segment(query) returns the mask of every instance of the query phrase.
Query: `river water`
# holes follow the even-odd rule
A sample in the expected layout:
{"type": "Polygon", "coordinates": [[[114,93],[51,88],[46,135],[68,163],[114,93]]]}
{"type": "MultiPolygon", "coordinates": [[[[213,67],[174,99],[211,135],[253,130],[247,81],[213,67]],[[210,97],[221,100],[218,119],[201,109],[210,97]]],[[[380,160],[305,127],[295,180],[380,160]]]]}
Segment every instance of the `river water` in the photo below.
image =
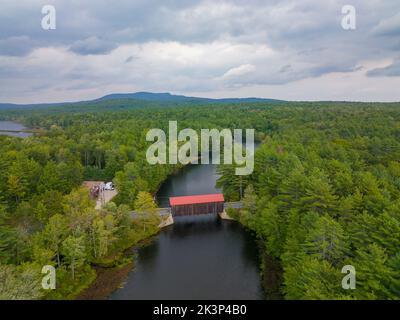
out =
{"type": "MultiPolygon", "coordinates": [[[[175,224],[165,228],[157,235],[152,243],[138,250],[135,269],[131,271],[123,287],[112,294],[110,299],[259,299],[263,299],[263,293],[259,267],[260,263],[255,239],[236,222],[221,220],[216,215],[204,215],[200,216],[175,218],[175,224]]],[[[221,192],[215,186],[217,175],[214,165],[189,165],[176,175],[170,177],[159,190],[157,197],[160,206],[168,205],[168,196],[177,196],[199,194],[208,194],[221,192]]]]}
{"type": "MultiPolygon", "coordinates": [[[[0,121],[0,130],[5,130],[18,131],[27,130],[27,128],[20,124],[15,122],[9,121],[0,121]]],[[[12,132],[0,131],[0,135],[5,135],[19,137],[27,137],[33,134],[30,133],[24,132],[12,132]]]]}

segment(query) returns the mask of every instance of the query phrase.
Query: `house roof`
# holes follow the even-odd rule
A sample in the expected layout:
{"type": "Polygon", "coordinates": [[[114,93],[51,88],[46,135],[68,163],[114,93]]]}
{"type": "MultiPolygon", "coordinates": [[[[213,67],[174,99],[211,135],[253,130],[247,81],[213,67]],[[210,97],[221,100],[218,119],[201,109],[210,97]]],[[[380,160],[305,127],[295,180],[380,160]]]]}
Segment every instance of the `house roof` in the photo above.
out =
{"type": "Polygon", "coordinates": [[[170,197],[169,200],[171,206],[185,205],[192,204],[197,204],[215,202],[224,202],[224,198],[223,194],[209,194],[205,195],[198,195],[188,196],[174,197],[170,197]]]}

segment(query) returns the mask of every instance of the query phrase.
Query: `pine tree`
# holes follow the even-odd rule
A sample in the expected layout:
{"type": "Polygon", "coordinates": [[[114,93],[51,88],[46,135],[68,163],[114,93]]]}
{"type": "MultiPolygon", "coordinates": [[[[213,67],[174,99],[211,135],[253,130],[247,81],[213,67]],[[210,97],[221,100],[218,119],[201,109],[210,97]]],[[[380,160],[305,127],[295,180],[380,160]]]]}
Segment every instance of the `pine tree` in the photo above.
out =
{"type": "Polygon", "coordinates": [[[257,216],[257,220],[253,221],[253,228],[256,232],[258,236],[265,241],[266,245],[266,249],[270,255],[274,257],[279,258],[283,251],[283,247],[285,242],[287,225],[284,221],[285,221],[286,217],[282,216],[278,211],[277,205],[271,202],[257,216]]]}
{"type": "Polygon", "coordinates": [[[335,265],[343,259],[347,250],[346,240],[341,225],[328,215],[325,215],[318,218],[314,228],[308,233],[308,234],[304,245],[308,254],[314,255],[321,259],[325,260],[335,265]]]}
{"type": "Polygon", "coordinates": [[[306,180],[305,189],[305,194],[301,199],[304,210],[305,209],[308,211],[314,211],[320,214],[328,213],[332,213],[335,211],[337,198],[334,194],[330,185],[327,179],[323,173],[319,171],[315,171],[311,173],[311,176],[306,180]]]}
{"type": "Polygon", "coordinates": [[[255,193],[253,186],[251,184],[247,186],[244,193],[244,197],[242,201],[243,205],[243,206],[250,214],[254,214],[256,212],[257,208],[257,196],[255,193]]]}
{"type": "Polygon", "coordinates": [[[305,177],[304,170],[301,166],[293,169],[285,179],[283,179],[279,187],[280,191],[279,192],[279,199],[282,203],[281,207],[289,210],[299,205],[299,201],[301,197],[304,193],[304,185],[305,177]]]}
{"type": "Polygon", "coordinates": [[[314,257],[303,255],[298,262],[286,268],[284,275],[284,282],[285,286],[284,290],[286,294],[286,299],[337,299],[345,294],[341,288],[341,273],[326,261],[322,261],[314,257]]]}
{"type": "Polygon", "coordinates": [[[392,274],[393,276],[388,279],[388,281],[387,285],[393,297],[398,300],[400,299],[400,252],[397,253],[397,254],[388,261],[388,265],[392,270],[392,274]]]}
{"type": "Polygon", "coordinates": [[[388,256],[382,248],[375,244],[370,244],[368,247],[357,250],[357,256],[353,266],[356,268],[357,289],[354,294],[361,299],[395,299],[396,297],[390,291],[387,286],[395,276],[394,271],[388,265],[388,256]]]}

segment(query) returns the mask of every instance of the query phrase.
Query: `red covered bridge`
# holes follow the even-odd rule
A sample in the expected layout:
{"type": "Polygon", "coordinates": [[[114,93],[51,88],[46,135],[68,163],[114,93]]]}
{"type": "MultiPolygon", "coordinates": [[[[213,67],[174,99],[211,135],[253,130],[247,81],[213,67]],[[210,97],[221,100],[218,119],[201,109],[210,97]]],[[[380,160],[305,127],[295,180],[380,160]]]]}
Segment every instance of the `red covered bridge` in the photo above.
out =
{"type": "Polygon", "coordinates": [[[224,208],[224,196],[221,194],[210,194],[206,195],[198,195],[175,197],[170,197],[169,201],[171,208],[171,212],[173,216],[199,215],[204,214],[215,213],[219,213],[223,212],[224,208]]]}

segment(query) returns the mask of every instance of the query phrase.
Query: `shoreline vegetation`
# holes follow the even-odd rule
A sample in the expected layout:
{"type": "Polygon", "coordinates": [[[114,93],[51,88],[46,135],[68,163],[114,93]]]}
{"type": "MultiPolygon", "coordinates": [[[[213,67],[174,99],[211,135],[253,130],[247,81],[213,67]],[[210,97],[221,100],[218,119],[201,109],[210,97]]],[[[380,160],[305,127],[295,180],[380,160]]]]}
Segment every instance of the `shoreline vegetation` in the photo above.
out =
{"type": "Polygon", "coordinates": [[[114,266],[95,266],[96,277],[89,287],[82,290],[75,298],[75,300],[105,300],[109,299],[112,293],[119,288],[123,287],[125,281],[130,273],[135,271],[136,254],[138,249],[151,243],[159,231],[147,236],[131,247],[125,250],[122,256],[124,259],[120,265],[114,266]]]}
{"type": "MultiPolygon", "coordinates": [[[[81,270],[80,277],[76,279],[74,286],[69,288],[65,289],[66,285],[63,283],[61,288],[57,288],[55,295],[51,292],[43,298],[49,300],[65,299],[68,300],[107,300],[113,292],[120,287],[130,272],[134,270],[135,265],[136,253],[138,249],[143,246],[148,245],[159,232],[158,221],[154,218],[153,223],[147,224],[145,231],[141,226],[132,233],[136,233],[125,241],[109,255],[90,263],[85,270],[81,270]]],[[[138,221],[132,221],[133,224],[141,223],[138,221]]]]}
{"type": "MultiPolygon", "coordinates": [[[[254,236],[258,249],[259,254],[260,264],[259,268],[261,276],[261,282],[265,300],[280,300],[284,298],[282,290],[283,282],[283,271],[282,267],[281,262],[269,255],[265,247],[265,243],[261,239],[257,238],[257,236],[254,230],[250,228],[249,224],[243,219],[239,209],[229,208],[227,211],[227,215],[236,222],[240,224],[244,228],[254,236]]],[[[244,208],[245,211],[249,208],[244,208]]]]}
{"type": "MultiPolygon", "coordinates": [[[[52,290],[42,297],[46,300],[83,300],[81,299],[102,300],[107,299],[121,284],[126,277],[134,268],[136,255],[135,254],[138,248],[152,241],[152,238],[157,235],[160,230],[158,227],[159,220],[152,216],[150,211],[148,219],[144,215],[133,220],[129,217],[126,222],[127,231],[124,238],[119,241],[109,253],[109,254],[92,260],[77,271],[75,278],[71,280],[66,269],[57,268],[57,286],[56,290],[52,290]],[[61,276],[58,275],[61,270],[61,276]]],[[[111,202],[104,207],[99,212],[116,208],[115,203],[111,202]]],[[[148,195],[149,202],[152,196],[148,195]]],[[[129,211],[126,212],[130,215],[129,211]]]]}

